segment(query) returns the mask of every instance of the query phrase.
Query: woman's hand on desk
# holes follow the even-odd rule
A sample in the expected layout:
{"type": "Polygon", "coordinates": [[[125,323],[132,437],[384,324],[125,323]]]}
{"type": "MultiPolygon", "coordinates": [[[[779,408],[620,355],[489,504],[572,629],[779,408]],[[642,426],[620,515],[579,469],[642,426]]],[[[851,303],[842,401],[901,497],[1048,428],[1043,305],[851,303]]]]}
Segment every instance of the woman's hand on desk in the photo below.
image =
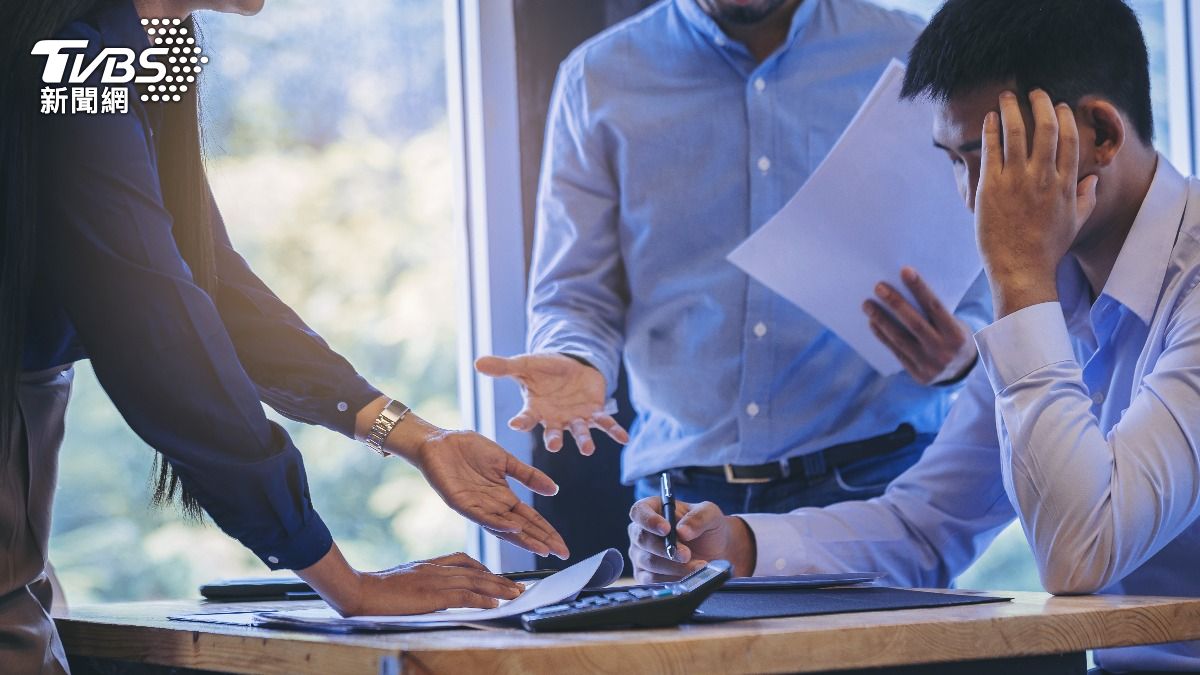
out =
{"type": "Polygon", "coordinates": [[[487,356],[477,360],[476,369],[487,377],[510,377],[520,383],[524,401],[524,408],[508,422],[510,427],[520,431],[532,431],[537,425],[542,424],[545,447],[555,453],[562,448],[564,432],[571,432],[582,455],[591,455],[596,448],[589,431],[594,428],[602,430],[619,443],[629,442],[628,432],[605,410],[607,387],[604,376],[596,369],[574,358],[560,354],[543,353],[522,355],[510,358],[487,356]]]}
{"type": "Polygon", "coordinates": [[[362,615],[399,615],[427,613],[453,607],[492,608],[498,605],[498,599],[510,600],[520,595],[522,588],[514,582],[493,574],[484,566],[462,552],[425,561],[409,563],[379,572],[358,572],[349,565],[335,544],[320,561],[306,569],[297,570],[297,574],[319,592],[326,601],[343,616],[362,615]]]}
{"type": "Polygon", "coordinates": [[[629,554],[634,566],[634,574],[639,583],[653,583],[676,580],[704,566],[707,562],[720,559],[727,560],[733,565],[734,576],[751,576],[754,570],[756,550],[752,533],[744,521],[734,516],[726,516],[714,503],[706,502],[694,505],[676,500],[676,531],[678,544],[675,560],[667,557],[664,538],[669,531],[669,524],[662,514],[662,499],[654,495],[636,502],[630,512],[631,522],[628,528],[631,543],[629,554]]]}

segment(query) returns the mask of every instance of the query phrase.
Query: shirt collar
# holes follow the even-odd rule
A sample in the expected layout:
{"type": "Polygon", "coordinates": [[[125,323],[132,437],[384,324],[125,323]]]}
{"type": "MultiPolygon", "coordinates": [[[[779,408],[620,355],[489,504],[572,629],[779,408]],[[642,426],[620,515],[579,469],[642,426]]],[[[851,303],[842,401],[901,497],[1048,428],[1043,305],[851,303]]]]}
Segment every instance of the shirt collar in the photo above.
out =
{"type": "MultiPolygon", "coordinates": [[[[696,0],[675,0],[676,5],[691,27],[705,38],[710,40],[720,48],[727,48],[735,46],[744,50],[744,46],[724,33],[716,21],[699,6],[696,0]]],[[[794,15],[784,47],[791,44],[800,31],[810,22],[812,16],[821,0],[802,0],[794,15]]]]}
{"type": "Polygon", "coordinates": [[[1153,181],[1120,252],[1101,295],[1106,296],[1129,309],[1148,325],[1158,304],[1162,286],[1181,225],[1188,197],[1188,182],[1166,159],[1160,155],[1153,181]]]}

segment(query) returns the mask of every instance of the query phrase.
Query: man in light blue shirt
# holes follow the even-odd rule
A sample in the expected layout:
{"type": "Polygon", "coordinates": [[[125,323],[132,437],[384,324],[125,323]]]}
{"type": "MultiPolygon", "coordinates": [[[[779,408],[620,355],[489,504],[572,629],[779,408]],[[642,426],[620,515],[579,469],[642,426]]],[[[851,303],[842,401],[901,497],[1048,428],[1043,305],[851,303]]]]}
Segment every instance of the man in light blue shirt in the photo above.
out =
{"type": "Polygon", "coordinates": [[[923,24],[913,17],[860,0],[665,0],[581,46],[562,64],[551,106],[537,216],[537,233],[529,306],[529,355],[509,359],[483,358],[478,367],[487,375],[516,377],[524,387],[527,406],[510,424],[524,430],[543,424],[548,449],[559,450],[564,430],[572,433],[584,455],[593,450],[588,427],[604,429],[622,443],[628,436],[603,410],[624,362],[637,419],[623,457],[623,480],[639,483],[639,492],[658,491],[656,473],[671,470],[679,496],[771,511],[873,496],[916,459],[941,424],[957,387],[941,385],[960,379],[976,360],[969,334],[991,318],[983,283],[974,288],[954,316],[926,291],[914,270],[905,273],[924,310],[917,313],[894,290],[881,284],[881,300],[906,309],[912,323],[903,325],[871,303],[867,308],[881,334],[910,372],[883,378],[832,332],[727,261],[726,255],[777,212],[820,164],[892,58],[903,58],[923,24]]]}
{"type": "MultiPolygon", "coordinates": [[[[642,580],[676,576],[705,560],[730,558],[739,574],[764,575],[870,569],[885,573],[889,583],[925,587],[949,584],[1015,516],[1024,528],[1044,585],[1050,592],[1200,596],[1200,181],[1185,178],[1153,150],[1148,60],[1137,18],[1121,0],[949,0],[915,46],[904,90],[940,101],[933,137],[955,163],[967,203],[975,210],[977,234],[999,319],[975,335],[983,367],[972,372],[941,433],[916,466],[897,478],[881,498],[783,514],[723,515],[716,507],[682,505],[678,559],[665,559],[661,541],[665,524],[652,498],[635,505],[631,556],[642,580]]],[[[1200,671],[1200,642],[1098,651],[1097,663],[1108,670],[1200,671]]]]}

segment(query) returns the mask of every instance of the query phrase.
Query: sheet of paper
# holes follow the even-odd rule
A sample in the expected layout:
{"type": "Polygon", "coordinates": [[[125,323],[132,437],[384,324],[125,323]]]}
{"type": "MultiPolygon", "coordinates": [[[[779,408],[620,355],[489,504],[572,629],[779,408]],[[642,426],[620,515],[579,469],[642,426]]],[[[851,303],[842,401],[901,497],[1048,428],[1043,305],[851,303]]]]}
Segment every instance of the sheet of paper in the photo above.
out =
{"type": "MultiPolygon", "coordinates": [[[[167,617],[173,621],[259,628],[288,627],[280,622],[263,619],[261,611],[239,611],[241,612],[199,613],[173,616],[167,617]]],[[[451,628],[455,628],[467,626],[480,629],[490,629],[494,627],[487,625],[475,625],[463,623],[447,623],[430,623],[406,626],[404,630],[427,630],[451,628]]],[[[294,627],[309,629],[320,628],[322,632],[349,633],[358,632],[351,627],[298,625],[294,627]]]]}
{"type": "Polygon", "coordinates": [[[781,211],[729,255],[729,259],[757,280],[790,300],[838,335],[883,375],[901,371],[899,360],[872,333],[861,307],[879,281],[886,281],[908,295],[899,277],[902,266],[913,266],[948,308],[955,308],[982,270],[975,242],[973,219],[958,193],[951,163],[931,142],[933,107],[928,101],[901,102],[899,98],[905,67],[893,61],[826,159],[781,211]]]}
{"type": "Polygon", "coordinates": [[[343,618],[331,608],[290,610],[261,613],[258,618],[271,625],[332,629],[377,630],[414,628],[436,624],[469,624],[517,616],[541,607],[559,603],[575,597],[583,588],[607,586],[620,577],[624,567],[621,553],[615,549],[609,549],[592,556],[534,584],[518,597],[492,609],[453,609],[419,615],[391,616],[362,616],[343,618]]]}

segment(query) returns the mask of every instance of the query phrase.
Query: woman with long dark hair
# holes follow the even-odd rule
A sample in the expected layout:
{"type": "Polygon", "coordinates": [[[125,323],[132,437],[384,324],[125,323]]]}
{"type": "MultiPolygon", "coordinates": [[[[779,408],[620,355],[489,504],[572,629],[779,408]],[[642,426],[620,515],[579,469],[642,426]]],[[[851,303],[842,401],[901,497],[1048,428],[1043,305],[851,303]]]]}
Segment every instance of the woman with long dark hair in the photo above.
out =
{"type": "MultiPolygon", "coordinates": [[[[542,555],[568,555],[563,541],[549,524],[514,495],[505,479],[514,478],[542,495],[557,491],[552,480],[476,433],[439,430],[371,386],[259,280],[231,245],[204,176],[195,85],[180,89],[181,101],[144,101],[136,84],[127,84],[128,112],[43,114],[39,102],[46,57],[30,55],[36,42],[46,39],[85,41],[86,64],[107,47],[148,48],[148,19],[184,19],[180,27],[195,35],[190,12],[200,9],[256,14],[263,0],[6,0],[0,9],[0,422],[0,673],[63,672],[68,667],[49,615],[46,553],[56,470],[73,362],[89,357],[101,383],[130,426],[161,455],[155,501],[181,500],[185,512],[204,512],[274,569],[293,569],[342,613],[403,614],[456,606],[486,607],[516,595],[519,588],[461,553],[371,574],[355,571],[344,559],[311,503],[301,457],[286,433],[262,414],[262,401],[293,419],[328,427],[412,462],[453,509],[515,544],[542,555]]],[[[85,86],[126,88],[101,82],[102,66],[85,86]]]]}

